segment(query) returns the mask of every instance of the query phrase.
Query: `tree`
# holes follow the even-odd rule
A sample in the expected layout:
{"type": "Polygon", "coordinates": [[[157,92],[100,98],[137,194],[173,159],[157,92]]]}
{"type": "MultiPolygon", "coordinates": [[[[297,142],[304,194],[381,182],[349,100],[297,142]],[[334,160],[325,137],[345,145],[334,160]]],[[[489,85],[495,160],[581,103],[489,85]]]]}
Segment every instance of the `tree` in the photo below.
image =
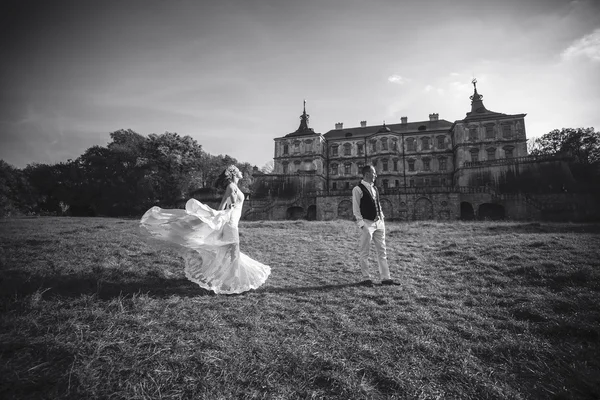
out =
{"type": "Polygon", "coordinates": [[[273,160],[270,160],[261,167],[260,171],[265,174],[271,174],[274,170],[274,164],[273,160]]]}
{"type": "Polygon", "coordinates": [[[530,154],[535,155],[567,155],[573,157],[573,162],[588,165],[600,163],[600,133],[594,131],[594,128],[564,128],[560,130],[556,129],[534,140],[530,148],[531,150],[530,154]]]}

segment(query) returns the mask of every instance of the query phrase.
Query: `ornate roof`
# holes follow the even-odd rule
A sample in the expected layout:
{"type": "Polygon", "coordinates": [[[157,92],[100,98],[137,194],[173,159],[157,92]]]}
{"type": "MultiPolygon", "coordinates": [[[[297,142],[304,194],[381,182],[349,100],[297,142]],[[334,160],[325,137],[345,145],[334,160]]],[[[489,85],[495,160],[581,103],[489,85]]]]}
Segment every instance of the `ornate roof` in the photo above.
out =
{"type": "Polygon", "coordinates": [[[298,129],[294,132],[288,134],[284,137],[304,136],[309,135],[319,135],[311,128],[309,128],[309,116],[306,112],[306,102],[304,99],[304,106],[303,113],[300,117],[301,121],[298,129]]]}
{"type": "Polygon", "coordinates": [[[466,113],[466,118],[465,116],[464,121],[468,120],[479,119],[484,119],[492,117],[506,116],[506,114],[490,111],[492,110],[487,110],[482,101],[483,95],[478,94],[476,86],[477,80],[473,78],[474,94],[468,98],[472,99],[471,104],[471,111],[466,113]]]}

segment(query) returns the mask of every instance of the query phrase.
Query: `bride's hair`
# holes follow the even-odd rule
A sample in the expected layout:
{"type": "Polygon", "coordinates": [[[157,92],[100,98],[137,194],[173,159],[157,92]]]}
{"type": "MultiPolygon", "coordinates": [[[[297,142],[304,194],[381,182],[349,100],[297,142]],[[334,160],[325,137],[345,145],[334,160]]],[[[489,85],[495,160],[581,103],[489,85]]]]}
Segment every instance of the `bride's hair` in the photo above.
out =
{"type": "Polygon", "coordinates": [[[215,182],[215,186],[218,188],[224,188],[229,184],[234,181],[234,177],[240,172],[238,168],[234,165],[229,165],[223,170],[215,182]]]}

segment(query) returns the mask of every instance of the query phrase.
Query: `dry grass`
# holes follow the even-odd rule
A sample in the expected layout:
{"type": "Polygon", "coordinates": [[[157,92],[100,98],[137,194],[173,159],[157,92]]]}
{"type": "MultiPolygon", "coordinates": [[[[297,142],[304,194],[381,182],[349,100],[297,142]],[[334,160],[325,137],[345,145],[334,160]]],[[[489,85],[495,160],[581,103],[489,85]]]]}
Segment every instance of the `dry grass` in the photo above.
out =
{"type": "Polygon", "coordinates": [[[137,221],[95,218],[27,218],[0,220],[1,309],[0,388],[1,398],[109,398],[113,399],[190,398],[222,399],[241,398],[294,399],[298,398],[383,399],[589,399],[600,398],[600,226],[579,224],[459,223],[388,223],[388,247],[392,274],[403,286],[366,288],[354,285],[361,277],[354,255],[358,232],[351,222],[242,222],[241,249],[249,255],[272,266],[272,276],[261,289],[239,296],[214,296],[184,279],[181,260],[173,250],[142,241],[137,232],[137,221]]]}

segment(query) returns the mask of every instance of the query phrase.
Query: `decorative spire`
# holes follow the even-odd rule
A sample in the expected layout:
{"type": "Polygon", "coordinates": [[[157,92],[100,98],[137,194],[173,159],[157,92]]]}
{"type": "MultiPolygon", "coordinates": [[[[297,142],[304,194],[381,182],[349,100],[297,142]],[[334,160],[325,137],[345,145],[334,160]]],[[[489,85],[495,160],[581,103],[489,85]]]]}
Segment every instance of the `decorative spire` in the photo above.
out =
{"type": "Polygon", "coordinates": [[[478,93],[477,90],[476,85],[477,81],[475,78],[471,81],[474,87],[474,94],[468,98],[472,99],[471,106],[472,106],[471,113],[483,113],[488,111],[483,104],[482,100],[483,96],[478,93]]]}
{"type": "Polygon", "coordinates": [[[310,130],[308,124],[309,119],[309,115],[306,112],[306,100],[304,100],[303,103],[303,113],[300,117],[301,120],[299,128],[298,128],[297,132],[301,132],[310,130]]]}

